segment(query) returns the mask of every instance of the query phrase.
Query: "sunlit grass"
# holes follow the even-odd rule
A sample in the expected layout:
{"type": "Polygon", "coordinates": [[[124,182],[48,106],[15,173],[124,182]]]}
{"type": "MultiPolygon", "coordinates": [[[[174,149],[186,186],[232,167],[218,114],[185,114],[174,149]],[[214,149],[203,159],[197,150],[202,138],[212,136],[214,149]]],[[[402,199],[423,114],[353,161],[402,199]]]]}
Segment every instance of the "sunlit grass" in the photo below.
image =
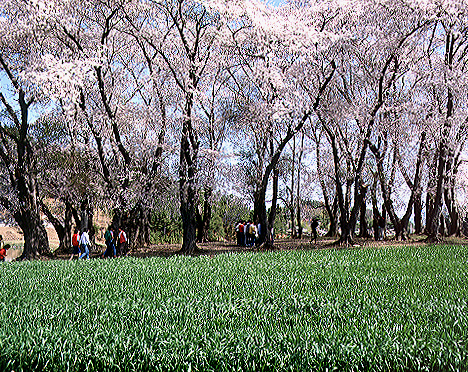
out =
{"type": "Polygon", "coordinates": [[[344,370],[463,370],[468,366],[467,342],[468,338],[468,249],[464,247],[437,246],[388,249],[304,251],[227,255],[194,258],[188,257],[75,261],[23,262],[2,265],[0,276],[3,286],[0,296],[0,309],[5,321],[0,329],[0,370],[71,370],[126,370],[187,370],[212,371],[323,370],[336,368],[344,370]]]}

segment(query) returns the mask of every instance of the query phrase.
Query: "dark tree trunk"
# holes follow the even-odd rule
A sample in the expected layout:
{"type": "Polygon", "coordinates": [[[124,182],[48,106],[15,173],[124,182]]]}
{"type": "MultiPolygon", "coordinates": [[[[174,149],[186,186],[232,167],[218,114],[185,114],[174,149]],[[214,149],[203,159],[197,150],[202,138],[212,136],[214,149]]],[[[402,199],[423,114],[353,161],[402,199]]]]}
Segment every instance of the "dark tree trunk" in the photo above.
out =
{"type": "Polygon", "coordinates": [[[367,207],[366,200],[367,188],[362,188],[361,192],[363,195],[363,200],[361,204],[360,211],[360,228],[359,237],[364,238],[369,238],[368,227],[366,217],[367,207]]]}
{"type": "Polygon", "coordinates": [[[328,215],[330,223],[328,231],[325,237],[336,237],[337,233],[337,221],[338,201],[336,193],[333,199],[333,205],[331,205],[330,200],[329,192],[329,187],[326,186],[322,169],[321,165],[320,146],[320,137],[318,137],[314,131],[313,133],[316,145],[316,166],[319,180],[324,200],[325,209],[328,215]]]}
{"type": "Polygon", "coordinates": [[[261,229],[259,236],[259,244],[265,243],[267,245],[271,242],[271,238],[268,233],[271,231],[269,226],[269,222],[267,218],[267,212],[266,208],[265,199],[266,188],[258,187],[254,194],[254,221],[260,221],[261,229]]]}
{"type": "MultiPolygon", "coordinates": [[[[447,96],[446,113],[437,153],[437,175],[434,202],[431,212],[427,217],[426,229],[428,234],[428,239],[432,240],[436,239],[439,231],[439,224],[441,220],[441,216],[444,192],[447,185],[448,160],[450,156],[451,146],[449,142],[452,125],[452,119],[454,108],[454,99],[452,89],[450,86],[447,90],[447,96]]],[[[446,36],[445,55],[445,65],[450,70],[452,69],[453,59],[456,52],[455,46],[458,36],[454,35],[449,31],[446,36]]]]}
{"type": "MultiPolygon", "coordinates": [[[[359,184],[354,186],[359,188],[359,190],[355,195],[354,205],[350,215],[350,223],[349,221],[351,237],[354,238],[355,231],[357,222],[358,214],[360,215],[363,207],[366,208],[365,198],[367,193],[367,186],[359,184]]],[[[364,224],[367,228],[367,225],[364,217],[364,224]]],[[[365,217],[365,211],[364,214],[365,217]]]]}
{"type": "Polygon", "coordinates": [[[439,229],[438,233],[442,236],[446,236],[445,231],[446,233],[445,226],[445,219],[443,215],[441,214],[440,216],[439,229]]]}
{"type": "Polygon", "coordinates": [[[37,166],[33,146],[29,139],[29,124],[28,119],[29,109],[34,100],[26,101],[26,95],[3,56],[0,53],[0,65],[18,94],[19,113],[11,106],[0,90],[0,102],[4,105],[5,112],[14,125],[14,130],[6,132],[2,124],[0,127],[0,133],[2,140],[2,146],[0,146],[0,160],[6,168],[9,174],[10,186],[16,191],[15,202],[2,197],[1,201],[4,207],[8,209],[24,233],[24,248],[20,259],[29,259],[41,254],[45,254],[50,252],[47,234],[44,226],[41,220],[37,200],[37,166]],[[12,140],[13,144],[10,148],[8,138],[12,140]]]}
{"type": "Polygon", "coordinates": [[[40,202],[42,212],[44,213],[49,221],[53,225],[59,239],[59,246],[55,252],[63,254],[69,253],[72,245],[71,243],[72,227],[72,220],[73,216],[72,211],[72,206],[69,201],[65,201],[65,210],[64,215],[63,222],[59,219],[54,216],[46,205],[42,202],[40,202]]]}
{"type": "Polygon", "coordinates": [[[273,242],[272,231],[274,231],[274,225],[276,217],[277,202],[278,190],[279,171],[276,167],[273,171],[273,184],[272,203],[269,214],[268,219],[268,223],[266,231],[266,239],[265,241],[267,246],[272,246],[273,242]]]}
{"type": "Polygon", "coordinates": [[[146,246],[150,244],[150,210],[140,201],[133,207],[129,214],[124,214],[125,218],[122,224],[123,230],[127,232],[127,237],[129,244],[129,248],[133,248],[142,247],[146,246]]]}
{"type": "Polygon", "coordinates": [[[326,209],[329,216],[329,218],[330,222],[328,231],[326,235],[324,236],[329,237],[336,237],[337,235],[337,227],[338,207],[338,199],[336,195],[335,195],[333,203],[333,208],[332,210],[328,204],[328,208],[326,204],[326,209]]]}
{"type": "Polygon", "coordinates": [[[291,194],[290,205],[290,214],[291,234],[291,238],[296,239],[297,235],[295,223],[295,211],[294,192],[295,186],[294,188],[295,174],[295,161],[296,145],[295,136],[293,137],[292,158],[292,162],[291,183],[291,188],[290,190],[291,194]]]}
{"type": "Polygon", "coordinates": [[[304,144],[304,133],[302,132],[301,142],[301,146],[300,151],[298,157],[297,181],[296,206],[297,216],[298,234],[298,238],[301,239],[302,237],[303,231],[301,213],[301,200],[300,187],[302,160],[304,144]]]}
{"type": "Polygon", "coordinates": [[[454,199],[454,193],[453,188],[445,189],[444,196],[445,204],[447,208],[449,215],[449,222],[447,225],[447,235],[450,236],[457,235],[459,232],[459,216],[454,199]]]}
{"type": "Polygon", "coordinates": [[[405,240],[407,237],[407,232],[409,220],[412,212],[416,194],[420,189],[420,176],[423,159],[423,152],[425,145],[426,132],[423,132],[421,136],[420,145],[417,158],[415,174],[413,182],[410,183],[411,190],[411,194],[405,214],[401,220],[399,219],[394,210],[393,203],[390,196],[389,188],[386,183],[383,166],[382,167],[383,155],[375,145],[369,143],[369,146],[375,157],[377,164],[377,172],[381,187],[382,195],[384,200],[384,204],[382,208],[382,216],[385,221],[387,213],[393,225],[395,232],[395,238],[405,240]]]}
{"type": "Polygon", "coordinates": [[[14,215],[15,220],[23,231],[24,243],[23,252],[19,259],[33,259],[40,255],[47,254],[50,252],[47,233],[43,223],[38,214],[30,210],[23,210],[22,212],[16,213],[14,215]]]}
{"type": "Polygon", "coordinates": [[[203,211],[203,215],[197,210],[197,220],[198,228],[197,241],[201,243],[209,241],[208,233],[210,225],[211,220],[212,202],[212,188],[207,185],[204,189],[203,211]]]}
{"type": "Polygon", "coordinates": [[[150,244],[150,225],[151,227],[150,218],[151,212],[140,200],[129,212],[119,208],[114,209],[113,214],[112,227],[118,230],[120,227],[126,233],[127,239],[128,249],[131,249],[146,246],[150,244]]]}
{"type": "Polygon", "coordinates": [[[80,231],[83,231],[84,229],[88,229],[89,238],[91,243],[91,247],[95,247],[95,238],[96,232],[94,227],[93,216],[94,213],[93,208],[90,204],[88,199],[86,198],[81,202],[80,209],[80,214],[79,218],[80,224],[80,231]]]}
{"type": "MultiPolygon", "coordinates": [[[[305,112],[297,125],[292,128],[288,128],[286,135],[280,142],[277,147],[276,151],[273,151],[273,138],[270,142],[270,162],[266,168],[261,181],[257,185],[254,194],[254,219],[261,222],[261,230],[259,238],[259,243],[265,243],[267,246],[272,244],[272,239],[270,227],[274,225],[274,221],[270,224],[267,220],[265,197],[269,177],[276,168],[281,155],[284,148],[297,132],[301,130],[308,119],[309,119],[313,112],[317,110],[323,93],[330,82],[336,69],[336,65],[333,60],[331,63],[332,70],[329,75],[322,84],[317,95],[312,109],[305,112]]],[[[273,186],[275,189],[275,183],[278,181],[273,176],[273,186]]],[[[273,216],[275,218],[276,211],[273,216]]]]}
{"type": "Polygon", "coordinates": [[[422,232],[422,206],[421,193],[420,191],[416,193],[415,198],[414,207],[413,205],[414,211],[414,219],[415,229],[414,233],[417,234],[421,234],[422,232]]]}
{"type": "Polygon", "coordinates": [[[372,226],[373,228],[374,240],[377,241],[379,240],[379,221],[381,217],[381,216],[375,204],[373,207],[373,222],[372,226]]]}
{"type": "Polygon", "coordinates": [[[433,213],[434,203],[435,197],[435,193],[437,174],[437,168],[438,150],[436,150],[433,160],[429,167],[429,175],[427,184],[426,203],[426,223],[424,233],[429,236],[429,227],[428,222],[433,213]]]}
{"type": "Polygon", "coordinates": [[[180,153],[179,172],[180,213],[181,212],[183,232],[183,241],[180,253],[185,254],[193,254],[197,249],[196,243],[197,237],[197,223],[196,216],[198,200],[196,180],[199,143],[197,137],[196,132],[192,125],[193,92],[187,93],[182,130],[180,153]]]}
{"type": "MultiPolygon", "coordinates": [[[[384,102],[384,96],[386,91],[391,87],[397,76],[399,66],[395,54],[391,54],[387,59],[380,74],[378,82],[378,93],[376,101],[369,116],[369,120],[363,134],[362,145],[359,152],[359,157],[356,162],[356,166],[353,165],[354,177],[348,179],[346,185],[348,193],[351,187],[354,183],[354,205],[350,211],[348,203],[348,198],[343,193],[340,172],[340,159],[336,142],[336,136],[327,123],[316,110],[317,115],[325,130],[329,138],[332,147],[335,170],[335,186],[337,191],[340,214],[340,221],[341,235],[338,244],[343,245],[347,245],[353,242],[352,240],[358,212],[363,198],[361,191],[362,181],[362,172],[369,142],[374,126],[376,117],[384,102]],[[386,75],[392,64],[394,68],[390,77],[386,75]]],[[[401,46],[410,34],[406,34],[400,42],[401,46]]]]}

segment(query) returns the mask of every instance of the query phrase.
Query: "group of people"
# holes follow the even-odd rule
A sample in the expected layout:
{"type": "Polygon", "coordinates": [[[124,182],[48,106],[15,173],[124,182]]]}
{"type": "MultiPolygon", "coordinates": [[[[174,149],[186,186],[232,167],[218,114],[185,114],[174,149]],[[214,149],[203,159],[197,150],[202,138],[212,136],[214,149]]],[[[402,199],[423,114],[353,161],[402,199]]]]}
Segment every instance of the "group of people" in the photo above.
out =
{"type": "Polygon", "coordinates": [[[253,247],[258,239],[260,234],[261,228],[260,223],[256,224],[251,221],[239,221],[236,227],[237,245],[240,246],[253,247]]]}
{"type": "MultiPolygon", "coordinates": [[[[116,229],[111,226],[109,226],[106,231],[104,237],[106,245],[106,249],[101,258],[113,257],[117,257],[128,254],[127,247],[127,237],[122,228],[116,229]]],[[[79,259],[89,259],[90,247],[90,241],[87,227],[80,233],[78,229],[75,229],[72,238],[72,253],[70,259],[71,261],[76,254],[79,259]]]]}

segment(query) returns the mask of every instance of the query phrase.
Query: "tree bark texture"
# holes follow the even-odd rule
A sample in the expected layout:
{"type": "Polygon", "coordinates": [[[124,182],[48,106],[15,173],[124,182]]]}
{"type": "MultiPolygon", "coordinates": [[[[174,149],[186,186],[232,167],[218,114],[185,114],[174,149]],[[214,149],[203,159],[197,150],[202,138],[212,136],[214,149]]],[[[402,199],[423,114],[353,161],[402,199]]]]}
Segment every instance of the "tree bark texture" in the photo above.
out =
{"type": "Polygon", "coordinates": [[[368,227],[366,218],[367,206],[366,201],[367,187],[363,188],[361,192],[363,196],[363,200],[361,204],[360,211],[360,224],[359,237],[364,238],[369,238],[368,227]]]}
{"type": "Polygon", "coordinates": [[[301,195],[300,191],[301,181],[300,183],[301,177],[301,172],[302,160],[304,145],[304,132],[302,132],[301,141],[301,146],[300,151],[298,155],[297,179],[296,205],[296,211],[298,230],[298,238],[301,239],[302,237],[303,231],[301,213],[301,195]]]}
{"type": "Polygon", "coordinates": [[[0,146],[0,160],[8,170],[11,188],[16,191],[16,198],[15,203],[5,198],[1,198],[2,205],[12,214],[15,220],[23,231],[24,237],[24,248],[20,259],[28,259],[33,258],[40,254],[45,254],[50,252],[46,230],[40,218],[40,211],[37,198],[37,167],[33,145],[29,139],[29,130],[30,126],[28,120],[29,109],[34,100],[27,100],[26,95],[19,83],[14,76],[7,62],[0,52],[0,65],[5,72],[18,95],[19,113],[11,106],[4,95],[0,91],[0,101],[3,105],[6,113],[14,124],[16,130],[14,134],[6,132],[4,127],[0,124],[0,133],[2,137],[4,146],[0,146]],[[11,138],[11,149],[3,148],[9,145],[6,138],[11,138]]]}
{"type": "Polygon", "coordinates": [[[290,207],[290,212],[291,234],[291,238],[295,239],[297,236],[296,228],[295,223],[295,211],[294,194],[295,186],[294,188],[295,174],[295,166],[296,144],[296,139],[294,135],[292,139],[293,140],[292,153],[292,161],[291,182],[291,186],[290,190],[291,194],[290,207]]]}
{"type": "Polygon", "coordinates": [[[49,222],[53,225],[59,239],[59,246],[54,253],[68,254],[71,250],[72,245],[71,241],[72,231],[72,221],[73,217],[72,210],[72,206],[69,201],[65,201],[65,208],[63,220],[54,216],[48,207],[45,203],[41,201],[40,203],[42,212],[45,214],[49,222]]]}
{"type": "Polygon", "coordinates": [[[197,208],[197,222],[198,224],[197,241],[201,243],[209,241],[208,231],[210,226],[211,219],[212,201],[212,187],[206,186],[204,190],[203,210],[201,214],[197,208]]]}
{"type": "Polygon", "coordinates": [[[180,152],[179,175],[180,210],[182,219],[183,235],[183,241],[180,253],[185,254],[193,254],[197,248],[196,244],[197,236],[197,223],[196,216],[198,200],[197,193],[197,185],[196,180],[199,143],[197,137],[196,132],[192,125],[193,92],[188,92],[186,98],[186,103],[183,122],[180,152]]]}

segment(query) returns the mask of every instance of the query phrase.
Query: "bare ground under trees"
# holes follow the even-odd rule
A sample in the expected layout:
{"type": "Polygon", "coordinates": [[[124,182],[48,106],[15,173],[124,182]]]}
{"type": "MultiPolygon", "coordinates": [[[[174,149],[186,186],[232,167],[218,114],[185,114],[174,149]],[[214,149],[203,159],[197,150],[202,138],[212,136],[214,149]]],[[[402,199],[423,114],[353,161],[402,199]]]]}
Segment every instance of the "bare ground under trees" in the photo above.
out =
{"type": "MultiPolygon", "coordinates": [[[[273,249],[264,249],[261,247],[238,247],[234,241],[202,243],[197,245],[198,249],[192,256],[199,256],[203,255],[212,256],[220,254],[229,254],[249,252],[254,252],[259,253],[269,251],[308,250],[337,249],[358,249],[400,247],[401,246],[417,246],[432,245],[432,243],[428,243],[425,235],[411,235],[407,241],[398,241],[391,239],[380,241],[369,239],[356,238],[353,245],[345,246],[340,246],[336,245],[336,238],[320,237],[316,243],[311,243],[309,238],[301,239],[282,239],[275,241],[273,249]]],[[[151,257],[169,257],[180,255],[181,244],[158,244],[145,247],[132,249],[129,253],[128,257],[146,258],[151,257]]],[[[468,245],[468,238],[464,237],[449,237],[440,241],[440,244],[458,245],[468,245]]],[[[70,258],[70,253],[58,252],[38,257],[43,260],[60,259],[66,260],[70,258]]],[[[97,244],[90,254],[90,258],[100,258],[105,249],[105,245],[97,244]]]]}

